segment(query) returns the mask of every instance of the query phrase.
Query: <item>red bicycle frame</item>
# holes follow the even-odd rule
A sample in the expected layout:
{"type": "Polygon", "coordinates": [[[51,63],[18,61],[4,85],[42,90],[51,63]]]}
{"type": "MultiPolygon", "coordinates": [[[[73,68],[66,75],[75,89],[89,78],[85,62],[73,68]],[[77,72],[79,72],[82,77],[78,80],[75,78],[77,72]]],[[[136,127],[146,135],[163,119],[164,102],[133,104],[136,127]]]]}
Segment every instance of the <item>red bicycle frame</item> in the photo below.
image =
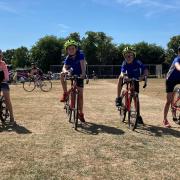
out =
{"type": "Polygon", "coordinates": [[[135,82],[130,81],[128,82],[124,82],[125,85],[126,83],[126,90],[124,91],[125,101],[125,108],[128,110],[126,111],[130,111],[130,95],[134,93],[134,84],[133,83],[135,82]]]}

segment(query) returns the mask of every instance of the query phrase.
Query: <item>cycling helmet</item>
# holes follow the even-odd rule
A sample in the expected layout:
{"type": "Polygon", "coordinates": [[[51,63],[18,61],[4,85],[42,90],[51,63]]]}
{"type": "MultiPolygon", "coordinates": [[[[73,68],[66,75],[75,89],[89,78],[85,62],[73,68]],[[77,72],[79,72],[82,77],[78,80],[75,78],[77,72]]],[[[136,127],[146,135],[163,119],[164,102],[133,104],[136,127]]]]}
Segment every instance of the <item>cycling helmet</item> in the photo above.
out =
{"type": "Polygon", "coordinates": [[[123,56],[125,56],[125,54],[129,52],[133,53],[136,58],[136,52],[135,48],[131,46],[127,46],[126,49],[125,47],[122,53],[123,53],[123,56]]]}
{"type": "Polygon", "coordinates": [[[180,51],[180,45],[178,48],[178,51],[180,51]]]}
{"type": "Polygon", "coordinates": [[[70,39],[71,40],[67,40],[64,45],[64,47],[65,51],[68,47],[73,45],[73,46],[77,47],[78,45],[79,44],[75,41],[70,39]]]}

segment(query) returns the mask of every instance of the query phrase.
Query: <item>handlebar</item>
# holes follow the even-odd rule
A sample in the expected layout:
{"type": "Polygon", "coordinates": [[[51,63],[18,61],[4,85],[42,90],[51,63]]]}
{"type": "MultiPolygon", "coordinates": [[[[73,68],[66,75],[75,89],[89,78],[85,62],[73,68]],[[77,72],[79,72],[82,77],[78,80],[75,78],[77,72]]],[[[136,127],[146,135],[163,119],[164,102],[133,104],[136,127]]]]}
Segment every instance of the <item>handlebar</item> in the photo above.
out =
{"type": "Polygon", "coordinates": [[[122,85],[133,82],[134,81],[139,82],[144,81],[143,89],[144,88],[146,88],[147,84],[147,75],[146,77],[145,75],[144,80],[140,80],[136,78],[125,78],[123,84],[122,85]]]}

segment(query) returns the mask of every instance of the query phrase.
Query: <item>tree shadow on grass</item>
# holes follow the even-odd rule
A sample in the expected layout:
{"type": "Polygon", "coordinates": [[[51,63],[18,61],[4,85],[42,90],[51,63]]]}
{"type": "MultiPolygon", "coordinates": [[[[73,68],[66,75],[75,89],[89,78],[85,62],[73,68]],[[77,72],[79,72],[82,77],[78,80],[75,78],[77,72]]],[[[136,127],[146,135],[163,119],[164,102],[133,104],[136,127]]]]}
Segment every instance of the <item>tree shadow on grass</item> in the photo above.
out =
{"type": "Polygon", "coordinates": [[[16,124],[12,126],[12,125],[7,124],[5,125],[1,125],[0,128],[0,133],[5,131],[10,132],[16,132],[18,134],[28,134],[32,133],[32,132],[23,126],[16,123],[16,124]]]}
{"type": "MultiPolygon", "coordinates": [[[[152,136],[161,137],[166,135],[170,135],[175,137],[180,138],[180,131],[179,131],[174,128],[168,128],[157,126],[145,124],[147,125],[143,126],[141,127],[143,128],[139,128],[134,131],[136,132],[152,136]]],[[[178,127],[177,129],[179,129],[178,127]]]]}
{"type": "Polygon", "coordinates": [[[125,132],[120,129],[118,129],[114,127],[103,125],[93,123],[87,122],[82,124],[81,124],[77,127],[81,127],[77,129],[77,131],[82,133],[94,135],[99,135],[97,134],[103,133],[115,135],[120,135],[125,134],[123,133],[125,132]]]}

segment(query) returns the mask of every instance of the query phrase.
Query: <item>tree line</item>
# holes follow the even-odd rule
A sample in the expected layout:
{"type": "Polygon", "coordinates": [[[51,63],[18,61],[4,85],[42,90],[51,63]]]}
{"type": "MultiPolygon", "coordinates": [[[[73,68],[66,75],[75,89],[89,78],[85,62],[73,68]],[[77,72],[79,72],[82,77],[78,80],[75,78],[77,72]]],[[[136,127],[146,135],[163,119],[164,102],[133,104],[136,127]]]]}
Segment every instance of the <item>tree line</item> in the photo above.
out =
{"type": "Polygon", "coordinates": [[[23,46],[16,49],[10,49],[3,52],[4,58],[7,64],[12,64],[14,69],[20,67],[20,68],[29,67],[32,62],[36,63],[38,67],[40,67],[45,73],[50,69],[50,65],[59,65],[63,63],[64,58],[66,55],[64,51],[64,42],[68,39],[73,39],[79,43],[79,47],[85,54],[86,60],[89,65],[119,65],[122,63],[123,59],[122,51],[125,47],[129,45],[133,45],[136,49],[137,54],[137,58],[146,64],[163,64],[166,68],[171,64],[172,60],[176,55],[177,49],[180,44],[180,35],[174,36],[171,38],[167,44],[167,49],[162,48],[162,47],[155,44],[150,44],[144,41],[134,44],[117,44],[113,43],[113,38],[107,35],[103,32],[99,32],[87,31],[84,37],[80,37],[79,33],[75,32],[70,34],[67,38],[59,38],[55,36],[46,36],[40,39],[33,45],[31,49],[23,46]]]}

